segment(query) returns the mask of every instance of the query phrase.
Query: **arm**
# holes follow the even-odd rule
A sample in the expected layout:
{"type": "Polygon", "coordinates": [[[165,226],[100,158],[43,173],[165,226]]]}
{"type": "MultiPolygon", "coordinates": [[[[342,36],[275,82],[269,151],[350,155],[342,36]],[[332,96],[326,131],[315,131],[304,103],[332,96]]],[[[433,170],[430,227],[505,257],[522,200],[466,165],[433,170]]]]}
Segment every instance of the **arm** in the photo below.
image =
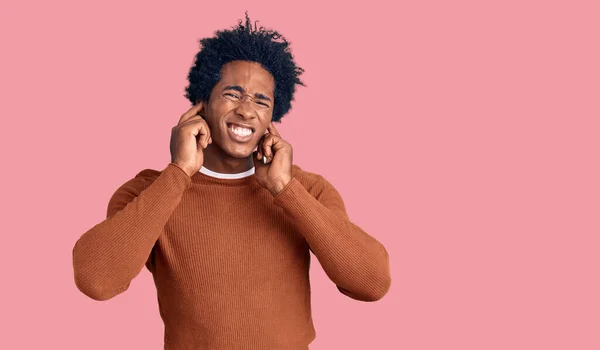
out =
{"type": "Polygon", "coordinates": [[[342,198],[334,187],[321,176],[314,186],[316,196],[311,195],[297,179],[293,178],[275,198],[273,203],[283,208],[298,230],[304,237],[328,276],[337,286],[340,292],[354,299],[365,301],[375,301],[381,299],[389,290],[391,283],[388,253],[383,245],[352,222],[348,218],[342,198]]]}
{"type": "Polygon", "coordinates": [[[132,279],[140,273],[146,263],[150,264],[149,256],[165,225],[172,213],[179,203],[183,193],[190,185],[191,179],[182,169],[171,163],[163,171],[149,186],[143,177],[135,177],[118,188],[109,201],[107,212],[107,218],[83,234],[74,245],[73,252],[73,261],[75,284],[81,292],[95,300],[107,300],[127,290],[132,279]]]}

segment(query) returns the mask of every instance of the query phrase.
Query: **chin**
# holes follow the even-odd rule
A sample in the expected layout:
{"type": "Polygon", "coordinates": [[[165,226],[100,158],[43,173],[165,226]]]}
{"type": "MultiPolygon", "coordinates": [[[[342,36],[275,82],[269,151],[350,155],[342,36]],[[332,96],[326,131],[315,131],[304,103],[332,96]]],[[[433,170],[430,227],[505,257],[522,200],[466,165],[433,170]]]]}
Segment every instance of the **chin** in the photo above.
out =
{"type": "Polygon", "coordinates": [[[224,150],[227,155],[232,158],[244,159],[249,157],[253,155],[252,154],[256,146],[255,146],[251,148],[249,146],[233,145],[228,145],[224,150]]]}

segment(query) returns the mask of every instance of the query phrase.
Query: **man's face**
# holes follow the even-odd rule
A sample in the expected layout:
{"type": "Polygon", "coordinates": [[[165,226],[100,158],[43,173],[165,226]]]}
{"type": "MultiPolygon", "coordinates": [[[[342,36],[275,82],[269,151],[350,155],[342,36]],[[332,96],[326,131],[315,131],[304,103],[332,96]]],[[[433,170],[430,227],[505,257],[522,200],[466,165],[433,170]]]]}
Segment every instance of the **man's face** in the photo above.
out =
{"type": "Polygon", "coordinates": [[[227,155],[236,158],[246,158],[251,155],[263,135],[272,119],[274,103],[274,92],[275,82],[273,76],[258,63],[246,61],[234,61],[224,64],[221,71],[221,79],[214,87],[211,93],[208,104],[204,108],[204,117],[210,129],[213,143],[227,155]]]}

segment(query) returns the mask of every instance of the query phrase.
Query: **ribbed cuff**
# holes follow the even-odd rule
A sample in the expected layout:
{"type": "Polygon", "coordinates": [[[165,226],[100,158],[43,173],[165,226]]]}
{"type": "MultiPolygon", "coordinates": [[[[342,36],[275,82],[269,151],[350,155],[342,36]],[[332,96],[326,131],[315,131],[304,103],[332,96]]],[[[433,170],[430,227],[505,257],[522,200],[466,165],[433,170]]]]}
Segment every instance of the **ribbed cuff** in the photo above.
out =
{"type": "Polygon", "coordinates": [[[282,201],[285,202],[289,200],[293,200],[298,191],[302,191],[307,192],[303,185],[294,177],[293,177],[279,193],[274,197],[273,202],[275,205],[282,206],[282,201]]]}

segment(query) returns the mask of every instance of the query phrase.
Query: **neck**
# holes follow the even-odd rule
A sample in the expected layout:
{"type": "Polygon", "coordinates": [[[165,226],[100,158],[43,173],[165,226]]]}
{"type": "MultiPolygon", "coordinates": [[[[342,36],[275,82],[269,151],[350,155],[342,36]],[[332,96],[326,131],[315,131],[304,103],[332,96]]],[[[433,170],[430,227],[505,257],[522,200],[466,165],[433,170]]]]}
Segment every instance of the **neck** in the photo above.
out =
{"type": "Polygon", "coordinates": [[[245,158],[237,158],[231,157],[224,153],[219,147],[214,144],[209,144],[207,148],[203,150],[204,154],[204,159],[203,166],[208,169],[214,172],[228,174],[235,174],[247,171],[253,167],[254,165],[251,155],[245,158]]]}

